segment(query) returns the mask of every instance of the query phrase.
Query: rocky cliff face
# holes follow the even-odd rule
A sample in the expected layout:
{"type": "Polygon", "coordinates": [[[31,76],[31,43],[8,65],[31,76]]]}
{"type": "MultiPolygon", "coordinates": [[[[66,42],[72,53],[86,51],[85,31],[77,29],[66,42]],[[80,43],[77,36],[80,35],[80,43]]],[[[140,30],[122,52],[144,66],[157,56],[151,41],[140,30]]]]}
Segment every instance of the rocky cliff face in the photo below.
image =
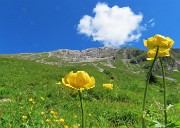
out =
{"type": "Polygon", "coordinates": [[[63,61],[70,62],[89,62],[98,61],[104,59],[113,58],[115,55],[119,50],[120,49],[114,48],[100,47],[102,48],[94,48],[86,49],[81,51],[75,50],[69,50],[67,49],[59,50],[51,52],[50,51],[51,56],[55,56],[63,60],[63,61]]]}

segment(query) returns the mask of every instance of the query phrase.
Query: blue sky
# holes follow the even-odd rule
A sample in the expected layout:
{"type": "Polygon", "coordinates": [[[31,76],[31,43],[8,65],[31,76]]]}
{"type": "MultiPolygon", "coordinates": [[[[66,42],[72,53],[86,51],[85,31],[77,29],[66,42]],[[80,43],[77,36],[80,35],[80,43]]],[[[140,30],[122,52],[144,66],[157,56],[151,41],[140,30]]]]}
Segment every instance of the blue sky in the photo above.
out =
{"type": "Polygon", "coordinates": [[[157,33],[172,38],[175,42],[174,48],[180,48],[180,14],[179,16],[180,8],[180,1],[178,0],[171,1],[167,0],[142,0],[144,1],[136,0],[92,0],[0,0],[0,54],[11,53],[40,52],[52,51],[59,49],[65,49],[80,50],[90,48],[106,46],[121,47],[125,46],[134,47],[142,49],[146,49],[143,45],[143,39],[153,36],[157,33]]]}

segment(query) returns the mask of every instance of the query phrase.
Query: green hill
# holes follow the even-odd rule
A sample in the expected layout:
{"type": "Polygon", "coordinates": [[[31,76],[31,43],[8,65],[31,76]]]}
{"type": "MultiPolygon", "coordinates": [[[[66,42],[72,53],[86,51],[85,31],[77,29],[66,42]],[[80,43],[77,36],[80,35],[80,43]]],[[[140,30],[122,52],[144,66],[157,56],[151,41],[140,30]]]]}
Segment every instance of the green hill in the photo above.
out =
{"type": "MultiPolygon", "coordinates": [[[[68,73],[71,71],[85,70],[91,76],[95,76],[96,84],[94,88],[83,92],[83,97],[85,106],[86,126],[93,128],[133,127],[141,127],[141,115],[142,101],[145,84],[146,74],[150,62],[146,60],[146,52],[138,49],[124,48],[120,50],[116,49],[105,49],[105,52],[102,48],[78,52],[78,51],[71,53],[73,51],[56,51],[49,53],[27,54],[0,55],[0,127],[8,128],[11,127],[63,127],[65,124],[72,128],[74,124],[80,126],[80,111],[79,98],[76,92],[61,85],[55,84],[68,73]],[[113,90],[107,90],[101,86],[104,83],[113,83],[113,90]],[[65,121],[57,122],[62,117],[65,121]],[[22,116],[27,116],[27,119],[23,119],[22,116]],[[71,61],[67,61],[69,57],[71,61]],[[45,111],[45,115],[41,113],[45,111]],[[53,112],[57,112],[57,114],[53,114],[53,112]]],[[[164,58],[164,62],[166,66],[168,78],[174,78],[167,81],[167,101],[168,105],[175,105],[168,112],[168,120],[172,122],[176,122],[180,120],[180,110],[178,107],[180,94],[179,91],[180,86],[179,63],[178,49],[172,51],[172,57],[164,58]]],[[[148,86],[148,98],[146,108],[149,112],[150,117],[147,123],[149,126],[153,125],[153,119],[163,123],[162,111],[163,99],[162,82],[161,78],[157,77],[157,82],[148,86]]],[[[160,77],[160,70],[157,62],[154,73],[160,77]]]]}

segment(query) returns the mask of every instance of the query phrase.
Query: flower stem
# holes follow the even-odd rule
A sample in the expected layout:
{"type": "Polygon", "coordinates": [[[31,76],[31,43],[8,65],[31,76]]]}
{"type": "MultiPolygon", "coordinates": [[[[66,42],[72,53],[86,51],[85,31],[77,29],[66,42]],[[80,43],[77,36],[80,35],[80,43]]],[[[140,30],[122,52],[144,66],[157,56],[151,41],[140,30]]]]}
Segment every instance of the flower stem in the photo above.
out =
{"type": "Polygon", "coordinates": [[[159,49],[158,45],[157,48],[155,56],[150,68],[150,69],[147,76],[146,84],[144,92],[144,96],[143,100],[142,111],[143,112],[142,117],[142,128],[146,128],[144,116],[145,106],[147,91],[147,87],[149,83],[149,81],[152,71],[153,67],[157,57],[159,49]]]}
{"type": "Polygon", "coordinates": [[[83,100],[82,102],[83,98],[82,100],[82,94],[80,90],[78,90],[80,101],[81,106],[81,110],[82,122],[82,128],[85,128],[85,124],[84,113],[83,100]]]}
{"type": "Polygon", "coordinates": [[[162,62],[162,60],[163,59],[159,58],[162,70],[163,79],[163,83],[164,95],[164,123],[166,128],[167,122],[167,117],[166,104],[166,86],[165,75],[164,66],[162,62]]]}

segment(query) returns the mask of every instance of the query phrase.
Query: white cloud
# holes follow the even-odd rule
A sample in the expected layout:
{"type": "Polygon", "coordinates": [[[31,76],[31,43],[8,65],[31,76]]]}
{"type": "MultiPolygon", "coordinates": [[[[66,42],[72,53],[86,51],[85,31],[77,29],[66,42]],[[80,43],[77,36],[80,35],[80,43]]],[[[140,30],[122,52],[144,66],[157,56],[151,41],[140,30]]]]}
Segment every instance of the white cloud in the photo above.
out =
{"type": "Polygon", "coordinates": [[[92,10],[95,14],[95,16],[94,17],[86,15],[81,19],[78,25],[77,29],[79,33],[84,34],[90,37],[92,37],[93,41],[98,41],[102,42],[104,46],[117,47],[121,46],[127,42],[135,41],[139,39],[141,36],[141,31],[145,29],[144,27],[140,25],[141,21],[142,21],[143,15],[139,13],[140,14],[136,14],[128,7],[123,7],[121,8],[117,6],[109,7],[107,4],[103,3],[98,3],[94,9],[92,10]]]}
{"type": "Polygon", "coordinates": [[[148,23],[150,23],[154,21],[154,18],[153,18],[149,20],[148,23]]]}
{"type": "Polygon", "coordinates": [[[153,18],[149,20],[148,23],[150,27],[154,27],[155,26],[155,22],[154,18],[153,18]]]}

